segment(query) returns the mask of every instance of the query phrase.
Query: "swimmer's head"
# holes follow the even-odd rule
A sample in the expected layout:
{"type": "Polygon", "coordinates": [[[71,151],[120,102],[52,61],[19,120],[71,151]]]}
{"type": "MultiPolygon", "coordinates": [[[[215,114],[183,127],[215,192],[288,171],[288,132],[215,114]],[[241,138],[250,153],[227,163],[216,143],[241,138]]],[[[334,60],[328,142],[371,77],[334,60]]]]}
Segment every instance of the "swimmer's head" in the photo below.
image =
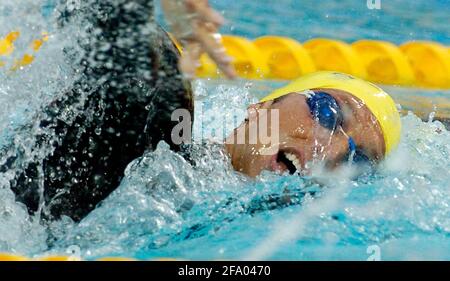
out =
{"type": "MultiPolygon", "coordinates": [[[[379,162],[397,146],[400,138],[400,118],[394,102],[386,93],[374,85],[359,79],[343,74],[331,72],[319,72],[301,78],[263,98],[261,102],[250,107],[249,117],[234,132],[227,141],[227,149],[231,156],[233,165],[235,169],[251,176],[256,176],[263,170],[283,171],[307,173],[311,163],[318,160],[331,169],[349,161],[375,163],[379,162]],[[262,143],[260,137],[256,138],[257,142],[251,142],[249,138],[251,128],[250,124],[257,124],[262,117],[267,120],[271,120],[272,113],[276,111],[279,117],[277,143],[262,143]],[[238,135],[246,135],[245,142],[230,141],[230,139],[236,140],[238,135]]],[[[270,133],[272,125],[270,121],[266,130],[270,133]]]]}

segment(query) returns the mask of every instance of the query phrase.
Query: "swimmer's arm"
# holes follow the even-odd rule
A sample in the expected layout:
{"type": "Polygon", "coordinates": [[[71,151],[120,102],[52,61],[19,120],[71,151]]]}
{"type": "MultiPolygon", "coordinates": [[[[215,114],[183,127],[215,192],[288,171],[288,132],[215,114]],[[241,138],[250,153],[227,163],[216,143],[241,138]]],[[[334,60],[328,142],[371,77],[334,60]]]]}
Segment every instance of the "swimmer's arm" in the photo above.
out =
{"type": "Polygon", "coordinates": [[[162,7],[172,32],[176,38],[184,47],[183,55],[179,63],[180,69],[187,77],[193,77],[199,62],[200,56],[204,53],[208,54],[228,78],[236,78],[236,73],[231,63],[231,59],[226,53],[220,39],[219,28],[224,22],[222,15],[210,7],[207,0],[161,0],[162,7]]]}

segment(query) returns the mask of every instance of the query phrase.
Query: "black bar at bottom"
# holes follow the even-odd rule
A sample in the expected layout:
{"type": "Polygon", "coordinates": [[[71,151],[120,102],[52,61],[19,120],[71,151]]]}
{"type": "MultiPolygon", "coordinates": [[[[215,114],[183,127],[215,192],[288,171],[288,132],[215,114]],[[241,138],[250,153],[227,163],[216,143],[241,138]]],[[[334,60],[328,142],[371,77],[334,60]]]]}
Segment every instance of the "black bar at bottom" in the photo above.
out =
{"type": "Polygon", "coordinates": [[[165,278],[179,280],[281,280],[295,280],[300,280],[309,276],[321,277],[330,275],[334,277],[340,276],[351,279],[372,278],[377,277],[384,278],[398,274],[403,277],[411,275],[416,276],[421,273],[428,274],[432,273],[433,276],[450,276],[450,262],[444,262],[256,262],[222,261],[218,262],[164,261],[156,262],[0,262],[0,276],[5,277],[9,274],[15,279],[19,277],[30,277],[34,280],[39,277],[58,280],[73,279],[80,279],[95,276],[119,278],[130,278],[124,281],[144,278],[144,280],[159,280],[165,278]]]}

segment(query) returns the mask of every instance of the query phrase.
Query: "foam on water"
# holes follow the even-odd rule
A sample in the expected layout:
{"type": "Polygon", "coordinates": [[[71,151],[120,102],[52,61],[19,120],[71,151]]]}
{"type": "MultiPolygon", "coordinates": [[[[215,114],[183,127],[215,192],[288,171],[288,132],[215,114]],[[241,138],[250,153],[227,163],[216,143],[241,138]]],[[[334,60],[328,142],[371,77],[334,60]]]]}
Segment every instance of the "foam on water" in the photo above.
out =
{"type": "MultiPolygon", "coordinates": [[[[38,133],[38,127],[31,121],[39,112],[39,108],[48,103],[56,93],[60,93],[71,84],[75,76],[63,56],[63,48],[73,44],[67,38],[70,27],[51,34],[48,41],[35,57],[32,67],[24,67],[12,72],[8,70],[26,53],[31,53],[30,45],[33,40],[42,38],[42,33],[51,31],[55,28],[53,18],[42,18],[41,9],[44,1],[24,0],[19,1],[11,0],[3,0],[0,6],[0,15],[1,37],[12,31],[20,31],[20,36],[15,43],[15,50],[12,55],[0,58],[6,65],[0,69],[0,149],[8,149],[12,143],[16,150],[27,150],[35,140],[33,136],[38,133]]],[[[36,251],[41,251],[47,248],[45,241],[47,236],[45,229],[39,225],[37,220],[29,217],[25,207],[14,202],[14,196],[9,187],[8,179],[13,171],[7,171],[0,176],[0,251],[28,253],[36,251]]],[[[46,152],[44,151],[37,151],[28,154],[35,155],[46,152]]],[[[0,161],[2,165],[7,157],[3,157],[0,161]]],[[[14,153],[13,150],[7,153],[14,153]]]]}
{"type": "MultiPolygon", "coordinates": [[[[167,144],[161,143],[156,150],[130,163],[120,187],[78,225],[66,217],[47,227],[40,225],[37,219],[29,216],[24,206],[14,202],[14,195],[8,187],[8,173],[2,173],[0,193],[0,250],[35,256],[52,253],[67,254],[68,249],[77,248],[83,258],[91,259],[102,256],[120,255],[141,258],[171,257],[199,259],[367,259],[369,246],[380,247],[382,259],[450,259],[450,187],[448,183],[450,179],[450,134],[440,122],[423,122],[413,114],[402,117],[403,130],[400,148],[384,162],[376,172],[351,180],[343,169],[339,174],[315,174],[316,178],[302,178],[296,175],[278,175],[267,171],[253,181],[234,171],[219,142],[220,137],[227,134],[244,119],[246,106],[257,100],[254,95],[268,90],[256,82],[237,81],[233,84],[203,80],[195,82],[196,102],[196,120],[194,128],[194,165],[168,149],[167,144]],[[201,144],[202,136],[214,140],[207,145],[201,144]],[[317,184],[317,177],[321,178],[321,185],[317,184]]],[[[2,134],[2,147],[12,135],[18,139],[20,147],[27,148],[27,141],[32,141],[35,129],[17,131],[21,124],[33,117],[46,102],[69,86],[75,75],[63,56],[63,47],[74,44],[64,31],[53,32],[49,43],[43,47],[32,66],[8,75],[0,71],[0,130],[2,134]]],[[[44,1],[22,0],[23,5],[16,5],[16,0],[3,0],[0,9],[0,26],[8,31],[20,28],[24,42],[30,42],[39,32],[53,29],[52,18],[43,19],[37,9],[44,1]]],[[[25,52],[28,43],[17,45],[18,51],[25,52]]]]}

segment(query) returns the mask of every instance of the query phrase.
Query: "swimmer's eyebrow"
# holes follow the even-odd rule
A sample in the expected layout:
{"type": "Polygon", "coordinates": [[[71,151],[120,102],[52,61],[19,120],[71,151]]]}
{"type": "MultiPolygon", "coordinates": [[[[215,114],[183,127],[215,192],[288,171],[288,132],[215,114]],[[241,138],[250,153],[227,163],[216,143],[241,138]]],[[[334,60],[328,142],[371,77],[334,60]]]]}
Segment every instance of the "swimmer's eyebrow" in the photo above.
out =
{"type": "Polygon", "coordinates": [[[286,98],[291,94],[287,94],[282,96],[281,96],[274,99],[272,105],[272,106],[276,104],[277,103],[281,102],[281,101],[286,98]]]}
{"type": "Polygon", "coordinates": [[[272,106],[282,101],[284,101],[282,100],[288,97],[292,94],[297,94],[301,92],[292,92],[287,94],[286,94],[282,96],[278,97],[274,99],[273,100],[272,106]]]}

